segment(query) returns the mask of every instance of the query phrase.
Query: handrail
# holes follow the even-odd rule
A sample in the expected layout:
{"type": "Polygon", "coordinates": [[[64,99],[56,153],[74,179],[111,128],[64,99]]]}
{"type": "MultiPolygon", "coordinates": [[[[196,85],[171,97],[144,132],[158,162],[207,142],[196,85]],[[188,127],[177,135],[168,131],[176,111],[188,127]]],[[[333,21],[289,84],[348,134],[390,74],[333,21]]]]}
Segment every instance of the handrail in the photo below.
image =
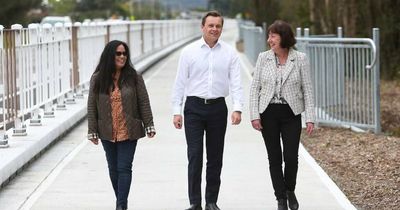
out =
{"type": "Polygon", "coordinates": [[[319,42],[330,42],[328,43],[335,42],[342,42],[349,43],[360,42],[365,43],[370,45],[372,49],[372,52],[373,56],[371,64],[366,66],[365,68],[369,70],[376,64],[377,57],[377,53],[376,46],[373,40],[368,38],[328,38],[330,39],[322,38],[316,38],[300,37],[296,37],[296,40],[300,41],[319,42]]]}
{"type": "Polygon", "coordinates": [[[262,33],[263,32],[263,28],[260,26],[255,26],[245,25],[241,25],[239,26],[245,29],[254,30],[258,30],[259,33],[262,33]]]}

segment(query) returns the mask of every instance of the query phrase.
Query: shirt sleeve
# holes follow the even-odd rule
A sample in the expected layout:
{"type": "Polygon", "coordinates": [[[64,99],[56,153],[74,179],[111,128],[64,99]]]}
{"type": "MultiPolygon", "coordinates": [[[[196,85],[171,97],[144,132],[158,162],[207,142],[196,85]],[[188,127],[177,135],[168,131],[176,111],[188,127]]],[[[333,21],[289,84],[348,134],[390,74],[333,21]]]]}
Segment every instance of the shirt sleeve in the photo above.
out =
{"type": "Polygon", "coordinates": [[[243,91],[241,81],[241,71],[239,58],[236,52],[233,52],[232,57],[232,59],[229,72],[230,76],[229,80],[230,84],[230,91],[232,96],[233,110],[234,111],[238,111],[242,112],[244,102],[243,101],[243,91]]]}
{"type": "Polygon", "coordinates": [[[183,50],[180,57],[178,65],[177,73],[172,93],[172,101],[173,115],[178,115],[182,114],[182,108],[185,90],[185,85],[188,79],[188,72],[189,70],[188,59],[185,53],[187,51],[183,50]]]}

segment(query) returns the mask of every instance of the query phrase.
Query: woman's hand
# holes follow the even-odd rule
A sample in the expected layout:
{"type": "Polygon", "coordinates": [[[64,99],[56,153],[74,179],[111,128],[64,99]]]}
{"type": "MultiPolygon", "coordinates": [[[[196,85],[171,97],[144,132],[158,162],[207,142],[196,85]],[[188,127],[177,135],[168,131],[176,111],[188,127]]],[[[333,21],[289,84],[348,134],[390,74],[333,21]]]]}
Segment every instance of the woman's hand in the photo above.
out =
{"type": "Polygon", "coordinates": [[[310,122],[307,122],[306,125],[306,130],[308,135],[311,135],[314,129],[314,123],[310,122]]]}
{"type": "Polygon", "coordinates": [[[257,130],[260,131],[263,129],[261,124],[261,120],[259,119],[255,119],[257,120],[252,120],[251,123],[252,123],[252,127],[257,130]]]}
{"type": "Polygon", "coordinates": [[[92,138],[94,139],[90,139],[90,140],[93,144],[98,145],[99,141],[98,142],[98,138],[92,138]]]}
{"type": "Polygon", "coordinates": [[[154,137],[156,133],[154,132],[149,132],[151,133],[147,133],[147,137],[149,138],[153,138],[154,137]]]}

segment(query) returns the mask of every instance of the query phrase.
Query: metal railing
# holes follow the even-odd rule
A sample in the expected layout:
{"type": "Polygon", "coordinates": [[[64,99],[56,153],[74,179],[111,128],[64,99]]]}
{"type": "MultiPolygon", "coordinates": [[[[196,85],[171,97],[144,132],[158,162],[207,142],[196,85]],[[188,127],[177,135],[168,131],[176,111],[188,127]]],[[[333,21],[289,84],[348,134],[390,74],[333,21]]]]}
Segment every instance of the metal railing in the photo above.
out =
{"type": "MultiPolygon", "coordinates": [[[[132,52],[131,59],[135,63],[161,49],[174,44],[178,41],[199,35],[198,20],[158,20],[150,21],[88,23],[69,25],[56,24],[56,26],[32,24],[25,28],[18,24],[12,25],[11,29],[5,29],[0,24],[0,106],[1,112],[0,125],[2,133],[14,124],[14,134],[23,134],[26,130],[23,123],[26,117],[36,116],[38,108],[44,107],[45,114],[51,111],[53,102],[57,101],[60,106],[65,103],[66,99],[86,88],[104,47],[109,40],[117,39],[127,42],[132,52]]],[[[4,135],[0,134],[0,147],[5,142],[1,140],[4,135]]]]}
{"type": "MultiPolygon", "coordinates": [[[[318,123],[335,126],[341,125],[357,127],[363,129],[372,130],[377,133],[381,132],[380,119],[380,108],[379,81],[380,75],[379,46],[379,29],[373,28],[373,39],[365,38],[343,38],[342,28],[338,27],[338,36],[326,35],[316,35],[310,36],[308,29],[304,29],[304,35],[301,34],[301,28],[297,28],[296,45],[298,50],[306,53],[309,57],[314,90],[314,94],[317,119],[318,123]]],[[[244,44],[244,52],[254,66],[259,53],[266,50],[266,34],[262,27],[256,27],[249,24],[243,24],[239,26],[244,44]]]]}
{"type": "Polygon", "coordinates": [[[239,40],[243,41],[243,48],[245,54],[253,65],[255,65],[259,54],[267,49],[266,36],[266,24],[264,23],[263,27],[257,26],[253,24],[252,24],[247,21],[248,22],[239,22],[239,40]]]}
{"type": "Polygon", "coordinates": [[[338,37],[334,38],[322,38],[310,37],[307,29],[304,30],[304,36],[301,36],[301,28],[297,28],[297,48],[305,53],[309,56],[313,82],[317,120],[318,122],[330,125],[347,125],[370,130],[379,133],[381,129],[380,122],[380,110],[379,81],[380,75],[379,46],[379,29],[373,28],[373,39],[365,38],[342,38],[342,28],[338,27],[338,37]]]}

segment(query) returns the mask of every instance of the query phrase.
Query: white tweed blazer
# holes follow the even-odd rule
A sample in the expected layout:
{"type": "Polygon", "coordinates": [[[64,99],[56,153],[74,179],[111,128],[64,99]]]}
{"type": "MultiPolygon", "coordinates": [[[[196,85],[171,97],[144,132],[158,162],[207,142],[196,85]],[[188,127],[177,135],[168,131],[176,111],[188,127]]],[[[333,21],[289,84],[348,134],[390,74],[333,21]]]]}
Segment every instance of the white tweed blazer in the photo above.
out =
{"type": "MultiPolygon", "coordinates": [[[[301,114],[305,110],[305,122],[315,122],[315,114],[313,94],[312,85],[310,75],[310,68],[309,61],[306,55],[293,49],[290,49],[285,67],[285,71],[283,77],[283,82],[281,91],[282,95],[292,110],[295,115],[301,114]]],[[[276,73],[277,69],[274,52],[271,50],[259,54],[250,90],[250,116],[251,120],[260,119],[260,114],[264,112],[268,106],[273,96],[275,88],[275,82],[277,75],[276,73]]]]}

